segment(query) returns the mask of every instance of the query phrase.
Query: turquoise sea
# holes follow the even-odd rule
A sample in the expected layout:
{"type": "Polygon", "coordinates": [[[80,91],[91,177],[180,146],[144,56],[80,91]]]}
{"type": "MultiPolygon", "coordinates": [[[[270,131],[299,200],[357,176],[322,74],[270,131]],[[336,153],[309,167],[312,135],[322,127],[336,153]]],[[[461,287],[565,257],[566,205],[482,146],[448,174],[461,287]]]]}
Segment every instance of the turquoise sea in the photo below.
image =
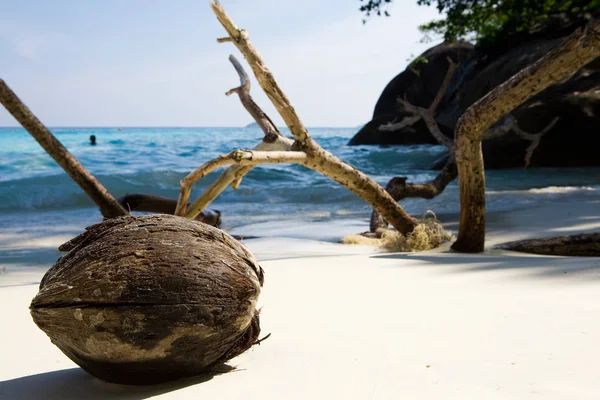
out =
{"type": "MultiPolygon", "coordinates": [[[[142,193],[177,198],[180,179],[196,167],[216,156],[237,148],[253,148],[259,141],[263,134],[259,129],[225,128],[51,128],[54,134],[107,188],[116,197],[129,193],[142,193]],[[89,137],[93,133],[97,138],[97,146],[89,146],[89,137]]],[[[364,230],[368,229],[369,207],[352,193],[321,175],[297,165],[258,166],[246,177],[238,191],[226,190],[211,207],[223,212],[223,228],[231,229],[252,223],[271,221],[288,222],[358,219],[365,221],[364,230]]],[[[23,128],[0,128],[0,227],[29,226],[86,225],[102,219],[93,204],[23,128]]],[[[548,202],[600,199],[600,168],[583,169],[521,169],[487,172],[488,210],[503,210],[535,206],[548,202]]],[[[384,186],[392,176],[407,176],[412,182],[425,182],[437,174],[428,168],[445,152],[441,146],[378,147],[374,146],[349,147],[345,144],[355,132],[356,128],[311,128],[310,133],[325,148],[366,173],[384,186]]],[[[439,214],[459,211],[458,187],[454,181],[443,194],[432,200],[408,199],[401,203],[409,212],[419,215],[430,209],[439,214]]],[[[219,170],[195,185],[192,197],[199,195],[218,175],[219,170]]]]}

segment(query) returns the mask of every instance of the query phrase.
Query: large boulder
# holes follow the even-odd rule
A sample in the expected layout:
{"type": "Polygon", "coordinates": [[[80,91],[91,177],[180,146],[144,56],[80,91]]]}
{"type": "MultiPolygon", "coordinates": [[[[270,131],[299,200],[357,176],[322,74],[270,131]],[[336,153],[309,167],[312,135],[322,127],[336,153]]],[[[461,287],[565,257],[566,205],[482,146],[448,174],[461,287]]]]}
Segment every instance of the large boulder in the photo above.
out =
{"type": "MultiPolygon", "coordinates": [[[[583,167],[600,165],[600,159],[597,155],[597,149],[600,144],[600,137],[597,133],[600,123],[600,58],[580,70],[568,79],[550,87],[523,104],[511,113],[518,122],[519,128],[528,133],[538,133],[545,129],[554,119],[558,118],[557,123],[546,133],[533,153],[529,167],[583,167]]],[[[537,60],[561,42],[559,38],[558,39],[536,40],[524,43],[491,61],[481,59],[477,60],[469,77],[460,83],[460,89],[452,95],[441,108],[436,118],[439,124],[452,132],[461,115],[474,103],[489,92],[531,63],[537,60]]],[[[531,142],[520,137],[513,131],[504,136],[483,141],[483,151],[486,168],[496,169],[525,167],[525,155],[531,142]]]]}
{"type": "MultiPolygon", "coordinates": [[[[600,144],[600,136],[597,132],[600,126],[600,59],[597,59],[566,80],[552,86],[514,110],[511,114],[518,122],[518,127],[529,134],[542,131],[557,117],[557,122],[544,136],[532,156],[529,167],[579,167],[600,165],[597,149],[600,144]]],[[[436,119],[442,131],[451,138],[459,118],[471,105],[524,68],[542,57],[558,44],[574,29],[575,25],[553,20],[529,35],[511,39],[511,47],[501,43],[495,47],[477,51],[467,60],[458,58],[459,66],[444,97],[437,110],[436,119]]],[[[380,126],[391,121],[400,121],[410,114],[398,107],[393,112],[392,99],[399,95],[404,96],[413,104],[425,107],[431,103],[447,71],[446,58],[453,48],[458,56],[469,47],[462,44],[436,46],[422,55],[430,61],[422,66],[421,74],[415,74],[410,67],[391,81],[384,91],[376,106],[374,118],[348,144],[422,144],[435,143],[422,121],[394,132],[379,132],[380,126]]],[[[504,136],[484,141],[482,146],[486,168],[512,168],[525,166],[525,156],[530,143],[512,131],[504,136]]],[[[435,167],[440,167],[445,163],[442,159],[435,167]]]]}
{"type": "Polygon", "coordinates": [[[376,144],[426,144],[435,143],[425,125],[422,121],[416,124],[394,132],[379,132],[379,126],[389,122],[402,120],[408,114],[397,101],[398,97],[404,98],[410,103],[418,106],[429,107],[439,90],[449,66],[448,59],[458,64],[467,59],[474,48],[469,42],[460,42],[440,44],[428,50],[415,59],[407,68],[388,83],[377,102],[373,115],[373,120],[362,128],[350,141],[349,145],[376,144]]]}

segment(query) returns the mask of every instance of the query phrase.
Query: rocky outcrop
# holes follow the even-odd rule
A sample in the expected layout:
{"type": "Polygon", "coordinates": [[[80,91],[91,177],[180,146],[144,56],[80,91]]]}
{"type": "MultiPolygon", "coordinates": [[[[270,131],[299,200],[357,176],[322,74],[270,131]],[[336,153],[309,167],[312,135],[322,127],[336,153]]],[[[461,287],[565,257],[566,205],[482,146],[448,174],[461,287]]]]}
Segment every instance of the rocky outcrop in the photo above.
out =
{"type": "Polygon", "coordinates": [[[436,143],[422,121],[404,129],[401,134],[378,131],[379,125],[399,120],[409,115],[397,102],[398,97],[404,98],[412,104],[424,107],[429,106],[435,97],[442,83],[449,65],[448,58],[458,64],[467,60],[474,47],[468,42],[457,42],[449,44],[441,44],[430,49],[415,59],[407,69],[395,77],[386,87],[382,93],[375,107],[372,121],[366,124],[350,141],[349,145],[376,144],[387,144],[391,145],[410,144],[436,143]]]}
{"type": "MultiPolygon", "coordinates": [[[[567,80],[547,89],[510,113],[518,122],[518,127],[525,132],[534,133],[540,132],[558,117],[556,124],[544,135],[530,160],[529,167],[571,167],[600,166],[598,151],[600,144],[600,59],[596,59],[567,80]]],[[[486,54],[476,54],[460,63],[449,88],[437,110],[436,119],[443,132],[451,137],[458,120],[468,107],[523,68],[540,58],[558,44],[563,39],[550,34],[545,35],[538,31],[531,38],[510,49],[486,54]]],[[[435,85],[430,85],[429,90],[424,89],[425,85],[434,81],[431,75],[412,76],[416,80],[422,80],[422,92],[419,96],[397,84],[400,76],[407,76],[412,73],[408,69],[391,81],[382,94],[376,106],[376,113],[384,111],[390,114],[376,115],[348,144],[425,144],[432,143],[431,135],[422,122],[393,132],[380,132],[379,126],[393,120],[400,121],[409,114],[398,108],[393,113],[389,104],[397,88],[396,97],[410,92],[409,101],[421,106],[428,106],[435,93],[435,85]]],[[[525,166],[525,154],[530,143],[512,131],[503,136],[483,141],[483,151],[486,168],[512,168],[525,166]]],[[[447,69],[447,61],[445,66],[439,61],[440,66],[429,73],[437,76],[435,82],[438,89],[447,69]]],[[[431,49],[440,52],[445,44],[431,49]]],[[[419,84],[412,82],[409,88],[418,88],[419,84]]],[[[441,159],[437,167],[444,165],[441,159]]]]}

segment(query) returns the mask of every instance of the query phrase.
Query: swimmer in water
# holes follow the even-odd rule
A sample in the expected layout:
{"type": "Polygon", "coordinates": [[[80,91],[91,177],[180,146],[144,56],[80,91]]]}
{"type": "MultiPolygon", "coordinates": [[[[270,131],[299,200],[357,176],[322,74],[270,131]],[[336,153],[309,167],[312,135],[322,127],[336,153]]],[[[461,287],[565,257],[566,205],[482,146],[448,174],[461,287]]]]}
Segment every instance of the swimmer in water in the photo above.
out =
{"type": "Polygon", "coordinates": [[[96,139],[95,135],[91,135],[90,138],[90,145],[96,145],[96,139]]]}

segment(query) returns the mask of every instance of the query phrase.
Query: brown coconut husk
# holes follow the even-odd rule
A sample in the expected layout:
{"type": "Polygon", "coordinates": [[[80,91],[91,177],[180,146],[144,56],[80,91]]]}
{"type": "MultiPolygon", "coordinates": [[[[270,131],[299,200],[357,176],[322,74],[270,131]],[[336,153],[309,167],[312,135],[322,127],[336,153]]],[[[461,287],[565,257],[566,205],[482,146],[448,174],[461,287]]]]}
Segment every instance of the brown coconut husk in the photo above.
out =
{"type": "Polygon", "coordinates": [[[148,215],[140,217],[127,216],[111,219],[90,227],[82,234],[61,246],[61,250],[68,251],[43,277],[38,295],[31,302],[31,313],[34,321],[66,355],[92,375],[109,382],[127,384],[151,384],[193,376],[206,372],[242,353],[258,342],[260,324],[256,304],[263,281],[263,271],[252,254],[239,242],[224,232],[202,223],[171,215],[148,215]]]}

